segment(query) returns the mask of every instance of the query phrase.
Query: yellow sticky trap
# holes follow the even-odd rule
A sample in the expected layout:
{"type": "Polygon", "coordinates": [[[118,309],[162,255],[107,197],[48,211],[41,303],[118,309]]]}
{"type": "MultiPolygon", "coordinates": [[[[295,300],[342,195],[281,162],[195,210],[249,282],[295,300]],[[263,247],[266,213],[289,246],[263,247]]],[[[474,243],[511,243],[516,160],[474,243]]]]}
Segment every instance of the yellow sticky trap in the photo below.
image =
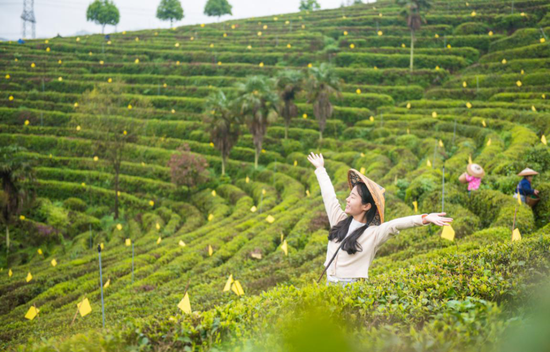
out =
{"type": "Polygon", "coordinates": [[[516,83],[517,86],[520,87],[522,86],[522,83],[519,79],[516,83]]]}
{"type": "Polygon", "coordinates": [[[532,104],[531,109],[534,113],[535,112],[537,111],[536,107],[533,105],[532,104]]]}
{"type": "Polygon", "coordinates": [[[100,246],[101,250],[104,250],[104,243],[100,243],[100,246]]]}
{"type": "Polygon", "coordinates": [[[162,239],[160,236],[159,236],[156,242],[157,244],[157,245],[161,243],[162,239]]]}
{"type": "Polygon", "coordinates": [[[157,221],[156,225],[156,229],[159,230],[160,230],[160,225],[157,221]]]}
{"type": "Polygon", "coordinates": [[[110,286],[110,279],[108,279],[105,283],[103,287],[106,288],[110,286]]]}
{"type": "Polygon", "coordinates": [[[455,232],[451,225],[445,225],[444,227],[443,225],[443,230],[441,234],[441,238],[446,239],[454,242],[455,232]]]}
{"type": "Polygon", "coordinates": [[[132,242],[131,243],[131,239],[127,238],[125,241],[125,245],[127,246],[131,246],[132,242]]]}
{"type": "Polygon", "coordinates": [[[411,104],[409,103],[407,103],[406,108],[409,109],[411,108],[411,104]]]}
{"type": "Polygon", "coordinates": [[[208,252],[209,256],[212,256],[213,254],[213,249],[211,245],[209,245],[208,248],[208,252]]]}
{"type": "Polygon", "coordinates": [[[416,214],[418,211],[418,203],[417,201],[413,201],[414,211],[416,214]]]}
{"type": "Polygon", "coordinates": [[[150,206],[154,206],[155,202],[152,200],[150,200],[149,203],[150,206]]]}
{"type": "Polygon", "coordinates": [[[310,191],[308,190],[306,190],[306,196],[310,197],[308,196],[310,196],[310,191]]]}
{"type": "Polygon", "coordinates": [[[216,191],[214,190],[213,189],[211,193],[214,198],[216,195],[216,191]]]}
{"type": "Polygon", "coordinates": [[[182,300],[181,300],[177,306],[177,307],[185,313],[187,314],[191,314],[192,313],[191,309],[189,296],[188,293],[186,293],[182,300]]]}
{"type": "Polygon", "coordinates": [[[297,160],[294,160],[294,161],[293,165],[296,166],[297,166],[298,163],[297,160]]]}
{"type": "Polygon", "coordinates": [[[257,207],[256,206],[252,206],[250,209],[251,212],[256,212],[257,211],[257,207]]]}
{"type": "Polygon", "coordinates": [[[248,176],[246,176],[245,182],[248,183],[250,182],[250,180],[248,176]]]}
{"type": "Polygon", "coordinates": [[[360,157],[362,157],[366,156],[365,155],[362,151],[360,155],[362,156],[360,157]]]}
{"type": "Polygon", "coordinates": [[[363,174],[366,172],[365,168],[363,167],[360,168],[360,173],[363,174]]]}
{"type": "Polygon", "coordinates": [[[547,141],[545,135],[542,135],[541,138],[541,142],[545,145],[547,145],[547,141]]]}
{"type": "Polygon", "coordinates": [[[442,141],[443,140],[439,140],[439,144],[438,142],[439,146],[440,147],[444,147],[444,145],[442,141]]]}
{"type": "Polygon", "coordinates": [[[231,288],[233,292],[239,296],[244,295],[244,292],[242,287],[238,280],[234,281],[232,286],[231,288]]]}
{"type": "Polygon", "coordinates": [[[486,127],[487,125],[485,120],[482,120],[482,123],[483,127],[486,127]]]}
{"type": "Polygon", "coordinates": [[[265,195],[266,194],[266,190],[264,189],[262,189],[262,195],[265,195]]]}
{"type": "Polygon", "coordinates": [[[56,259],[52,259],[51,261],[51,265],[54,267],[58,266],[57,265],[57,263],[56,259]]]}
{"type": "Polygon", "coordinates": [[[90,303],[87,297],[84,300],[77,304],[78,310],[81,316],[83,317],[90,313],[92,310],[90,303]]]}
{"type": "Polygon", "coordinates": [[[281,248],[285,254],[286,257],[288,254],[288,245],[286,240],[284,240],[281,246],[281,248]]]}
{"type": "Polygon", "coordinates": [[[37,252],[39,255],[43,255],[43,252],[40,247],[37,251],[37,252]]]}
{"type": "Polygon", "coordinates": [[[25,315],[25,318],[29,320],[32,320],[38,315],[39,309],[38,310],[35,306],[31,306],[25,315]]]}
{"type": "Polygon", "coordinates": [[[410,134],[410,130],[411,129],[407,128],[407,134],[410,134]]]}
{"type": "Polygon", "coordinates": [[[226,292],[230,290],[231,288],[232,283],[234,282],[232,274],[231,274],[228,279],[224,287],[223,292],[226,292]]]}
{"type": "Polygon", "coordinates": [[[433,113],[432,111],[432,116],[433,118],[437,118],[437,113],[435,110],[433,113]]]}
{"type": "Polygon", "coordinates": [[[208,221],[211,221],[214,217],[214,215],[213,214],[209,214],[208,219],[208,221]]]}
{"type": "Polygon", "coordinates": [[[359,89],[356,89],[356,94],[361,94],[361,89],[357,88],[359,89]]]}
{"type": "Polygon", "coordinates": [[[471,155],[469,155],[468,163],[470,164],[474,163],[472,161],[471,155]]]}
{"type": "Polygon", "coordinates": [[[8,272],[8,276],[11,278],[13,275],[13,273],[11,269],[9,269],[8,272]]]}
{"type": "Polygon", "coordinates": [[[472,108],[472,104],[469,102],[467,102],[466,105],[467,108],[470,109],[472,108]]]}
{"type": "Polygon", "coordinates": [[[371,122],[374,122],[375,118],[374,120],[374,116],[370,116],[369,119],[371,122]]]}
{"type": "Polygon", "coordinates": [[[467,82],[465,81],[464,80],[462,84],[465,89],[467,86],[467,82]]]}
{"type": "Polygon", "coordinates": [[[504,58],[501,62],[502,64],[506,64],[507,62],[506,58],[505,60],[504,58]]]}
{"type": "Polygon", "coordinates": [[[522,204],[521,197],[519,191],[517,193],[517,200],[519,205],[521,206],[522,204]]]}
{"type": "Polygon", "coordinates": [[[432,166],[432,164],[430,160],[428,158],[427,161],[427,166],[430,167],[432,166]]]}
{"type": "Polygon", "coordinates": [[[185,242],[181,240],[179,242],[179,246],[184,247],[186,246],[185,242]]]}
{"type": "Polygon", "coordinates": [[[489,146],[492,144],[492,141],[490,137],[486,145],[489,146]]]}
{"type": "Polygon", "coordinates": [[[522,239],[521,236],[520,232],[518,228],[516,228],[513,230],[512,237],[512,241],[520,241],[522,239]]]}
{"type": "Polygon", "coordinates": [[[284,236],[284,234],[282,233],[280,234],[281,238],[280,237],[281,242],[283,242],[284,236]]]}
{"type": "Polygon", "coordinates": [[[271,224],[275,221],[275,218],[272,216],[270,215],[266,217],[266,221],[271,224]]]}
{"type": "Polygon", "coordinates": [[[33,277],[31,273],[29,271],[28,274],[26,278],[26,282],[30,282],[31,281],[33,277]]]}

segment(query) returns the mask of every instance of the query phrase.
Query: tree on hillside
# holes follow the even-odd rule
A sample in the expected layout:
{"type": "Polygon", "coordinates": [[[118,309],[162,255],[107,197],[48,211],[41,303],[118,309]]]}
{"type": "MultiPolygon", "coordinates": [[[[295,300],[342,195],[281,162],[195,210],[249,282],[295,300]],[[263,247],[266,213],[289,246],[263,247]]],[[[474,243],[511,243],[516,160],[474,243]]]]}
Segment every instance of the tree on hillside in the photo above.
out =
{"type": "Polygon", "coordinates": [[[299,10],[302,11],[313,11],[318,10],[321,8],[319,3],[315,0],[301,0],[300,3],[299,10]]]}
{"type": "Polygon", "coordinates": [[[234,104],[226,95],[222,90],[216,90],[207,97],[206,101],[205,112],[203,120],[209,133],[215,148],[221,153],[222,161],[222,175],[225,175],[226,162],[232,149],[236,144],[240,135],[240,128],[241,122],[240,115],[235,112],[234,104]]]}
{"type": "Polygon", "coordinates": [[[232,7],[227,0],[208,0],[205,6],[204,10],[204,14],[211,17],[218,17],[219,22],[220,17],[224,15],[232,15],[232,7]]]}
{"type": "Polygon", "coordinates": [[[422,23],[426,23],[424,15],[424,11],[431,8],[431,2],[428,0],[396,0],[396,2],[401,8],[400,15],[406,19],[407,23],[411,33],[410,56],[410,71],[413,71],[414,50],[415,32],[421,28],[422,23]]]}
{"type": "Polygon", "coordinates": [[[296,96],[303,90],[304,78],[302,72],[294,70],[284,70],[277,73],[275,84],[280,100],[279,114],[285,119],[285,139],[287,139],[289,126],[292,118],[298,116],[298,109],[295,103],[296,96]]]}
{"type": "Polygon", "coordinates": [[[159,19],[164,21],[169,20],[171,28],[173,25],[173,21],[176,20],[178,21],[184,18],[184,12],[182,8],[181,4],[179,0],[161,0],[161,1],[157,9],[156,17],[159,19]]]}
{"type": "Polygon", "coordinates": [[[10,239],[9,226],[13,221],[23,210],[31,205],[35,198],[35,173],[32,162],[25,156],[20,153],[27,149],[14,145],[0,147],[0,177],[2,184],[2,188],[0,194],[0,204],[1,208],[0,219],[6,228],[6,255],[9,255],[10,239]]]}
{"type": "Polygon", "coordinates": [[[308,95],[308,103],[312,104],[314,114],[319,123],[320,135],[321,141],[323,137],[323,132],[326,126],[326,120],[332,116],[333,108],[330,98],[334,96],[341,97],[341,91],[340,81],[333,67],[323,62],[319,67],[315,67],[309,68],[308,77],[306,83],[308,95]]]}
{"type": "Polygon", "coordinates": [[[257,170],[259,155],[261,153],[263,140],[269,125],[277,119],[277,107],[279,103],[278,96],[274,88],[273,81],[264,76],[250,76],[243,82],[236,83],[237,95],[237,104],[239,112],[244,118],[244,122],[252,135],[255,148],[255,158],[254,165],[257,170]]]}
{"type": "Polygon", "coordinates": [[[136,142],[144,125],[140,119],[151,115],[153,107],[149,99],[142,97],[138,99],[129,100],[124,94],[124,81],[116,80],[111,83],[94,86],[94,90],[88,90],[83,93],[80,99],[81,102],[78,113],[73,115],[71,125],[82,130],[93,130],[101,133],[101,138],[94,139],[91,152],[101,160],[106,160],[113,173],[114,197],[114,218],[119,219],[119,180],[122,162],[128,151],[128,144],[136,142]],[[131,117],[118,116],[114,117],[112,115],[120,115],[126,113],[131,117]]]}
{"type": "Polygon", "coordinates": [[[102,26],[102,33],[104,33],[104,29],[106,25],[117,25],[120,19],[120,15],[119,11],[114,2],[107,0],[96,0],[89,5],[87,11],[86,15],[87,21],[91,21],[102,26]]]}
{"type": "Polygon", "coordinates": [[[187,197],[189,198],[194,188],[200,184],[208,181],[208,164],[205,158],[201,155],[192,153],[188,144],[186,143],[177,149],[177,153],[172,154],[167,166],[170,168],[171,181],[177,186],[185,186],[187,189],[187,197]]]}

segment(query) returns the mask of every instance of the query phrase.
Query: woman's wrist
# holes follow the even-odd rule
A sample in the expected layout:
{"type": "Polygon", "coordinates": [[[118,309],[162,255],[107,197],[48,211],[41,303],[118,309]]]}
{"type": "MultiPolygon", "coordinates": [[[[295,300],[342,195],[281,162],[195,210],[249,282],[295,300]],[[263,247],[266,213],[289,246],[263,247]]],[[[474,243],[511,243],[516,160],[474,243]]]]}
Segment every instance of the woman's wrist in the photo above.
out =
{"type": "Polygon", "coordinates": [[[422,219],[422,223],[424,224],[428,224],[429,223],[428,220],[427,222],[425,218],[429,215],[427,214],[423,214],[421,215],[422,219]]]}

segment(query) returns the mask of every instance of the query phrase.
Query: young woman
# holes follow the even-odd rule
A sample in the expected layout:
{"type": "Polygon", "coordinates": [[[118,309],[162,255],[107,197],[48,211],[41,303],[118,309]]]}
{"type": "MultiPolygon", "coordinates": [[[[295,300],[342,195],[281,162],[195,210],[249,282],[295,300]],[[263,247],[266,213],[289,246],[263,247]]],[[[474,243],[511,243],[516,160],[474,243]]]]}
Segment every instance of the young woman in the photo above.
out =
{"type": "Polygon", "coordinates": [[[332,283],[344,286],[345,284],[368,278],[368,270],[379,247],[387,241],[391,236],[399,234],[400,230],[432,223],[439,226],[445,226],[452,222],[452,218],[443,217],[447,213],[436,213],[408,216],[384,222],[384,213],[385,201],[383,188],[356,170],[350,169],[348,173],[348,184],[351,191],[346,200],[345,212],[342,210],[333,186],[324,166],[324,159],[322,155],[311,153],[307,158],[316,168],[315,173],[319,182],[323,199],[331,228],[329,233],[326,260],[324,264],[327,271],[327,285],[332,283]],[[341,249],[336,253],[340,245],[342,245],[341,249]],[[334,260],[330,263],[335,254],[334,260]]]}

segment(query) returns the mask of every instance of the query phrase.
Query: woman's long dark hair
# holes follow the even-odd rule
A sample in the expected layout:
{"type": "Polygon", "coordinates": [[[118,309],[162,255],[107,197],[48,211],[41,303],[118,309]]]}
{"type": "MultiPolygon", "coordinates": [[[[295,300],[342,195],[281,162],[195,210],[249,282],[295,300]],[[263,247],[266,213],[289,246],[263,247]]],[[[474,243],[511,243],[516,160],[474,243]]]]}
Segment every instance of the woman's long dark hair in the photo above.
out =
{"type": "MultiPolygon", "coordinates": [[[[350,255],[362,250],[362,246],[358,243],[358,239],[369,226],[375,217],[377,212],[377,208],[373,198],[365,183],[359,182],[355,185],[357,185],[358,192],[361,197],[362,204],[371,204],[371,208],[365,213],[366,224],[358,228],[347,237],[349,237],[343,245],[341,249],[345,251],[350,255]]],[[[341,221],[330,229],[328,239],[331,240],[336,240],[337,243],[341,242],[346,236],[354,216],[349,216],[348,218],[341,221]]]]}

